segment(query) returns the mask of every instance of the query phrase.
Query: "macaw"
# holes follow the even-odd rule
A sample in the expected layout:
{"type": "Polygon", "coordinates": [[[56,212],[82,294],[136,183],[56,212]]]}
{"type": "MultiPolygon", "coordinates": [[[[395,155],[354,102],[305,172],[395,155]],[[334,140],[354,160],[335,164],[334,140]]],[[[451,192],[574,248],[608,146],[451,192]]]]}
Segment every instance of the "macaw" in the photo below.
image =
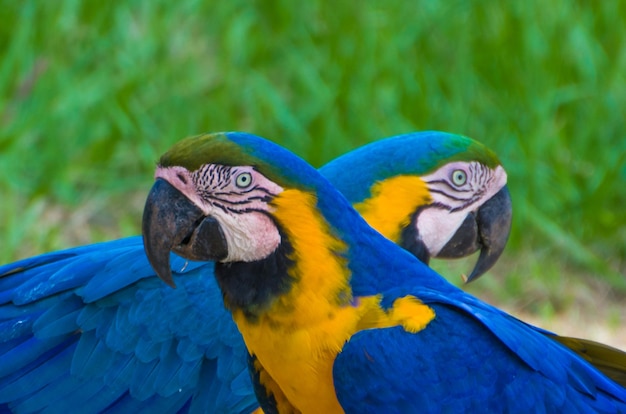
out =
{"type": "MultiPolygon", "coordinates": [[[[74,411],[78,405],[83,412],[143,410],[153,412],[250,412],[258,407],[247,368],[247,353],[241,336],[222,302],[221,293],[213,275],[213,263],[188,261],[172,253],[170,260],[178,289],[171,289],[160,281],[146,259],[142,239],[138,236],[46,254],[0,267],[0,407],[17,412],[55,412],[74,411]]],[[[446,212],[440,208],[441,196],[435,176],[449,170],[463,157],[468,174],[481,163],[491,163],[495,156],[488,149],[469,138],[437,132],[426,132],[390,138],[347,154],[321,168],[320,172],[345,193],[367,219],[383,233],[427,262],[432,257],[459,257],[482,250],[470,278],[476,278],[494,264],[504,247],[511,224],[510,199],[504,181],[470,189],[463,193],[474,200],[470,205],[446,212]]]]}
{"type": "MultiPolygon", "coordinates": [[[[229,309],[249,351],[249,367],[263,412],[389,412],[626,412],[626,389],[612,381],[575,353],[534,328],[455,287],[415,257],[370,227],[334,186],[299,157],[271,142],[247,133],[218,133],[188,138],[177,143],[160,158],[141,224],[147,257],[160,278],[172,286],[185,278],[172,276],[170,252],[192,260],[215,260],[214,276],[222,292],[224,305],[229,309]]],[[[490,182],[502,183],[506,173],[498,163],[475,164],[458,153],[456,166],[438,170],[423,179],[443,196],[441,208],[454,210],[473,202],[466,192],[490,182]]]]}

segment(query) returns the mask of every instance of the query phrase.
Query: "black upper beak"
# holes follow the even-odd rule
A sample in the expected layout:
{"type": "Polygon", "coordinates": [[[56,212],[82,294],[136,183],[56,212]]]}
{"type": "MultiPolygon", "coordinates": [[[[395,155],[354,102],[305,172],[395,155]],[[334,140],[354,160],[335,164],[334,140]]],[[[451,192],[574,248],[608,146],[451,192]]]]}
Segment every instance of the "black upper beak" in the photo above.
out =
{"type": "Polygon", "coordinates": [[[504,186],[501,190],[483,205],[478,211],[477,219],[480,238],[480,242],[482,246],[478,260],[472,272],[465,282],[470,282],[476,279],[486,272],[494,265],[501,255],[507,243],[511,228],[512,220],[512,204],[508,187],[504,186]]]}
{"type": "Polygon", "coordinates": [[[212,216],[205,216],[203,212],[171,184],[162,179],[157,179],[147,198],[142,221],[142,231],[145,251],[148,259],[158,276],[170,286],[175,287],[170,266],[170,252],[173,251],[181,256],[191,260],[203,261],[224,259],[227,255],[227,243],[219,223],[212,216]]]}
{"type": "Polygon", "coordinates": [[[480,249],[480,253],[477,263],[465,282],[470,282],[478,278],[490,269],[497,261],[505,248],[510,232],[512,220],[512,205],[510,195],[506,185],[501,190],[479,208],[476,213],[470,213],[455,234],[439,253],[436,257],[445,258],[457,258],[466,256],[480,249]]]}

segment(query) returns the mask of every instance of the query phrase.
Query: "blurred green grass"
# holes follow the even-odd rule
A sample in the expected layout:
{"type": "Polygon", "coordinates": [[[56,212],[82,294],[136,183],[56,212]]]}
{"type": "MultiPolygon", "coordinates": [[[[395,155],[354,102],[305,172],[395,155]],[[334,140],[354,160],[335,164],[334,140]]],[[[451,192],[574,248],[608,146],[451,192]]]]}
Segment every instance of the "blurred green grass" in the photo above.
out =
{"type": "Polygon", "coordinates": [[[0,37],[0,263],[55,249],[138,233],[143,199],[151,184],[153,167],[158,155],[182,137],[207,131],[243,130],[274,139],[318,166],[349,149],[379,138],[415,130],[436,129],[468,135],[495,149],[507,168],[514,205],[514,227],[505,257],[491,273],[499,277],[483,285],[508,297],[558,298],[575,277],[598,281],[626,293],[626,2],[553,1],[550,5],[534,0],[523,2],[432,1],[294,2],[279,0],[262,2],[134,1],[99,3],[79,0],[59,2],[1,0],[3,18],[0,37]]]}

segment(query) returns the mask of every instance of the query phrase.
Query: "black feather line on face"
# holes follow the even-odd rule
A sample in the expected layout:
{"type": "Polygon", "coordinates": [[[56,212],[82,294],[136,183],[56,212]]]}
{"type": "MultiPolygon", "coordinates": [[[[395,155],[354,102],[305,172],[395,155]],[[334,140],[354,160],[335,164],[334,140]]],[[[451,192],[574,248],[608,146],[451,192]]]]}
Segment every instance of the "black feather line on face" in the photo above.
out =
{"type": "Polygon", "coordinates": [[[470,196],[472,197],[467,197],[463,198],[454,196],[448,193],[435,189],[429,189],[430,192],[440,194],[449,199],[456,201],[462,202],[462,204],[457,207],[453,207],[443,203],[439,202],[432,203],[431,206],[437,208],[445,209],[450,211],[451,213],[463,210],[483,197],[484,193],[484,190],[477,191],[470,196]]]}
{"type": "Polygon", "coordinates": [[[271,306],[276,298],[290,291],[295,280],[289,275],[288,270],[294,266],[295,262],[292,258],[294,251],[293,247],[276,222],[281,238],[281,242],[275,251],[265,258],[257,261],[250,262],[216,263],[215,270],[215,276],[223,294],[225,306],[231,310],[242,310],[246,318],[251,322],[258,320],[259,316],[271,306]]]}
{"type": "Polygon", "coordinates": [[[448,180],[442,179],[437,179],[439,180],[435,180],[425,181],[429,188],[433,185],[438,184],[442,184],[454,191],[462,191],[460,190],[459,190],[458,186],[451,184],[448,180]]]}
{"type": "Polygon", "coordinates": [[[468,198],[458,197],[454,196],[451,194],[444,191],[432,188],[428,189],[431,193],[435,193],[440,194],[446,197],[447,198],[457,201],[464,201],[468,200],[468,198]]]}
{"type": "Polygon", "coordinates": [[[241,201],[234,202],[230,201],[226,201],[209,197],[207,199],[211,200],[211,205],[218,208],[227,213],[242,214],[255,211],[265,213],[265,210],[260,210],[256,208],[246,208],[246,205],[251,204],[254,200],[259,200],[263,202],[268,203],[272,200],[272,197],[267,196],[265,197],[251,197],[245,200],[241,201]]]}
{"type": "Polygon", "coordinates": [[[209,192],[205,192],[204,195],[207,200],[216,200],[221,202],[235,205],[240,204],[245,204],[255,200],[270,201],[275,195],[261,187],[257,187],[245,192],[231,192],[225,193],[209,192]],[[228,199],[222,197],[233,196],[239,196],[243,195],[248,194],[256,190],[263,195],[253,195],[240,201],[232,201],[228,199]]]}

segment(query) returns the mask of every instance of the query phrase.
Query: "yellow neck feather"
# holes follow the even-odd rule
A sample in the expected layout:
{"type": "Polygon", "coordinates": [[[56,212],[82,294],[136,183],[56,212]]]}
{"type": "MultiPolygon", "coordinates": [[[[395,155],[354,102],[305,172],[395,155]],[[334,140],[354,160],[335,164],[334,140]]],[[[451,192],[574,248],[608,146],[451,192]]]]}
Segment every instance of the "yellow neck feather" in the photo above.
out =
{"type": "Polygon", "coordinates": [[[333,236],[328,224],[316,209],[316,199],[312,194],[296,190],[285,190],[272,202],[276,210],[273,214],[288,237],[294,251],[292,259],[295,264],[288,274],[296,281],[291,292],[281,298],[270,312],[277,314],[276,318],[282,318],[284,314],[289,319],[293,319],[292,312],[298,316],[290,322],[308,326],[319,321],[319,308],[331,308],[347,305],[351,299],[351,290],[349,284],[350,275],[346,260],[341,256],[347,248],[344,242],[333,236]]]}
{"type": "Polygon", "coordinates": [[[432,200],[425,182],[416,176],[397,176],[375,183],[372,187],[371,192],[372,196],[360,203],[355,204],[354,207],[370,225],[387,238],[398,243],[401,235],[401,230],[410,224],[411,215],[421,206],[429,204],[432,200]]]}

